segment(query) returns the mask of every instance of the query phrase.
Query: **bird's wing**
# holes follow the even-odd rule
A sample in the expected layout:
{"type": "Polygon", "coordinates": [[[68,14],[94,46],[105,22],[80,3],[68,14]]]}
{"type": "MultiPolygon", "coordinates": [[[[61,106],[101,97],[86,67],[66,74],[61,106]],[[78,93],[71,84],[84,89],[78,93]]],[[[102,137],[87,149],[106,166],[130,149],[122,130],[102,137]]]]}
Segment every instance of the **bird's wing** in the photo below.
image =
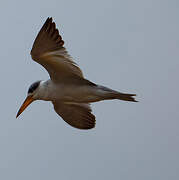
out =
{"type": "Polygon", "coordinates": [[[77,65],[72,59],[72,58],[67,52],[65,48],[64,46],[63,48],[64,42],[59,34],[59,32],[55,24],[52,20],[52,18],[47,18],[46,22],[44,24],[38,34],[34,42],[31,52],[32,59],[43,66],[48,72],[50,76],[53,81],[59,81],[65,78],[74,77],[83,77],[82,71],[80,69],[77,65]]]}
{"type": "Polygon", "coordinates": [[[61,116],[64,120],[65,121],[72,126],[79,129],[91,129],[95,127],[95,116],[90,112],[92,111],[89,104],[73,103],[60,103],[56,101],[57,102],[53,102],[54,108],[57,114],[61,116]]]}

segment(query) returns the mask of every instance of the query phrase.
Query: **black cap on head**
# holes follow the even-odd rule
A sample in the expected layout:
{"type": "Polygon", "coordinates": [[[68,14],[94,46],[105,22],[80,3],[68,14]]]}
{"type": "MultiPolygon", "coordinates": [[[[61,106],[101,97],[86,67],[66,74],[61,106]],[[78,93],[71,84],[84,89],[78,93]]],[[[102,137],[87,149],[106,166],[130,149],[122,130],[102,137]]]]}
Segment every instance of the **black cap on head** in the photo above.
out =
{"type": "Polygon", "coordinates": [[[29,93],[33,93],[38,87],[41,81],[37,81],[35,82],[29,87],[28,92],[29,93]]]}

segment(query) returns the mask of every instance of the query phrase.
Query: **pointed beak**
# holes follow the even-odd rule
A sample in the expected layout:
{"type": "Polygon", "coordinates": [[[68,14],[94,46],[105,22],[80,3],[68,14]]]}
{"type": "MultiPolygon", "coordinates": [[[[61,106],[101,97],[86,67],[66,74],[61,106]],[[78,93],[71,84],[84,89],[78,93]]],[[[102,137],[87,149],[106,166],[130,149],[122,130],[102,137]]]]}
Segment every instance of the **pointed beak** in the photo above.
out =
{"type": "Polygon", "coordinates": [[[35,100],[31,97],[33,96],[28,96],[23,103],[18,112],[16,116],[16,119],[30,104],[35,100]]]}

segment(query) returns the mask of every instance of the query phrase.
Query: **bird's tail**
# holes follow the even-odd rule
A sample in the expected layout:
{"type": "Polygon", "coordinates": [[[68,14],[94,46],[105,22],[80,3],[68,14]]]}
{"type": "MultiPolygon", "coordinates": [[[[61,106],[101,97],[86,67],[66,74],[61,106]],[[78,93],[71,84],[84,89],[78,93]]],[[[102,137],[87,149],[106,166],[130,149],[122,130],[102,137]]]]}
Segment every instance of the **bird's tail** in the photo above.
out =
{"type": "Polygon", "coordinates": [[[103,96],[104,100],[117,99],[125,101],[139,102],[132,96],[136,96],[136,94],[131,94],[121,93],[117,91],[113,90],[103,86],[100,86],[100,90],[101,89],[103,93],[102,94],[102,98],[103,96]]]}
{"type": "Polygon", "coordinates": [[[136,96],[136,94],[129,94],[121,93],[117,92],[119,93],[114,93],[114,99],[117,99],[126,101],[139,102],[136,100],[135,99],[133,96],[136,96]]]}

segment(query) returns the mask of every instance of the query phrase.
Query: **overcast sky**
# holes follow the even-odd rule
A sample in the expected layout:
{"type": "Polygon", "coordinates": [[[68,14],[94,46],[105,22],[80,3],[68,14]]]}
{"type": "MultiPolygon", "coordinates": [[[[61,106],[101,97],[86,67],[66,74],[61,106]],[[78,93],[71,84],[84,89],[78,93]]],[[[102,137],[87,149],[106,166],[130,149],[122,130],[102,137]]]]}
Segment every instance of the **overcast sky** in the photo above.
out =
{"type": "Polygon", "coordinates": [[[118,180],[179,180],[179,174],[179,93],[179,20],[179,2],[175,0],[92,0],[88,1],[82,0],[55,0],[43,1],[31,0],[27,1],[21,0],[17,1],[1,0],[0,5],[0,13],[1,21],[0,30],[1,62],[0,71],[1,83],[0,104],[1,108],[0,129],[0,180],[72,180],[107,180],[111,179],[118,180]],[[48,80],[48,74],[41,66],[32,61],[29,53],[31,49],[33,41],[42,25],[48,16],[53,17],[65,42],[65,46],[83,71],[86,78],[96,83],[127,93],[136,93],[139,103],[124,102],[118,100],[95,103],[92,107],[97,121],[96,128],[88,131],[84,131],[73,128],[64,122],[54,111],[51,102],[34,102],[18,119],[14,118],[27,93],[28,88],[35,80],[48,80]]]}

